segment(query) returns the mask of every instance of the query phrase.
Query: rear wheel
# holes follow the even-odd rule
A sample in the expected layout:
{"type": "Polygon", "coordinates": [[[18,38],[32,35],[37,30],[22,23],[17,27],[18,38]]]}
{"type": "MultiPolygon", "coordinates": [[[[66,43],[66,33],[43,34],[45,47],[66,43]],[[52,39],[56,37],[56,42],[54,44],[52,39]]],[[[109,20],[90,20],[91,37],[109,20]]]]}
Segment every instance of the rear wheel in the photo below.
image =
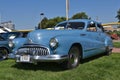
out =
{"type": "Polygon", "coordinates": [[[4,48],[0,48],[0,59],[7,59],[8,57],[8,50],[4,48]]]}
{"type": "Polygon", "coordinates": [[[69,51],[68,55],[68,59],[65,63],[64,61],[64,67],[68,69],[71,69],[77,67],[79,65],[80,57],[80,52],[81,52],[78,46],[72,46],[69,51]]]}
{"type": "Polygon", "coordinates": [[[106,52],[105,53],[106,55],[110,55],[112,52],[112,51],[109,47],[108,45],[106,48],[106,52]]]}

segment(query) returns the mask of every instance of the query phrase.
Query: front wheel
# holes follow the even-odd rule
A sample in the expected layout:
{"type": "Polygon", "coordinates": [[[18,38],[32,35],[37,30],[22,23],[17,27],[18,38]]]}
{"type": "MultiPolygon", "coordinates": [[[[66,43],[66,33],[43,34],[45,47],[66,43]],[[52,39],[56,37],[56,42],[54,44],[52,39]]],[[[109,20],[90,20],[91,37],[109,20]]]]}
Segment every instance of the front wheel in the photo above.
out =
{"type": "Polygon", "coordinates": [[[78,46],[72,46],[69,51],[68,55],[68,59],[65,63],[64,61],[65,65],[64,63],[65,68],[70,69],[77,67],[79,65],[80,57],[81,59],[80,55],[81,53],[79,52],[81,52],[78,46]]]}
{"type": "Polygon", "coordinates": [[[8,57],[8,50],[4,48],[0,48],[0,59],[7,59],[8,57]]]}

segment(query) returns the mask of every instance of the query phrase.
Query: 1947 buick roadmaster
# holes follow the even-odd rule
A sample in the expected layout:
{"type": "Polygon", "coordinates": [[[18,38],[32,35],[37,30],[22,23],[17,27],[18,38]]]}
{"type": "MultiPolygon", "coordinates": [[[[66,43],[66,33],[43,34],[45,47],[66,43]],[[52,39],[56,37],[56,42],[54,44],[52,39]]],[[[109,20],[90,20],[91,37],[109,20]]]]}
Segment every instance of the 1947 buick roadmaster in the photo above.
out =
{"type": "Polygon", "coordinates": [[[64,63],[63,65],[67,68],[70,69],[78,66],[81,59],[83,59],[99,54],[103,53],[108,54],[111,52],[113,47],[112,40],[104,31],[104,30],[100,23],[97,22],[92,20],[82,19],[77,19],[75,20],[71,20],[58,23],[55,27],[54,30],[37,30],[33,31],[28,34],[26,43],[22,45],[22,46],[18,48],[15,54],[16,54],[16,62],[24,63],[28,63],[45,62],[52,62],[54,61],[64,63]]]}

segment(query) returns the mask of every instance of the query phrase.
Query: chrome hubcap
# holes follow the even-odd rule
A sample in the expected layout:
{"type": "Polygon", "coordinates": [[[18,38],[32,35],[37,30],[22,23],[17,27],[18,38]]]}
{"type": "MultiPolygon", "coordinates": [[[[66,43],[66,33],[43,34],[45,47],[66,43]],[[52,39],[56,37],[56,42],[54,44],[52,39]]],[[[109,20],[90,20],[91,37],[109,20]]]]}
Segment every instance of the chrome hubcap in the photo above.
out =
{"type": "Polygon", "coordinates": [[[69,61],[72,66],[76,66],[78,64],[79,56],[79,49],[77,47],[73,47],[70,52],[69,57],[69,61]]]}

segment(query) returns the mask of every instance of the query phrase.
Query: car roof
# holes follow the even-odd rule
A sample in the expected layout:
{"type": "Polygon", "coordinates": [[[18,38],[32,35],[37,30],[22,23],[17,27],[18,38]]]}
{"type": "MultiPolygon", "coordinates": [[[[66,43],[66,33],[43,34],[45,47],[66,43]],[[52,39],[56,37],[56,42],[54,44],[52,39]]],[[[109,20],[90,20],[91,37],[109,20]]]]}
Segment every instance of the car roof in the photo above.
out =
{"type": "Polygon", "coordinates": [[[59,24],[69,22],[85,22],[85,23],[93,21],[93,22],[97,22],[96,21],[87,19],[71,19],[73,20],[64,21],[59,23],[59,24]]]}

